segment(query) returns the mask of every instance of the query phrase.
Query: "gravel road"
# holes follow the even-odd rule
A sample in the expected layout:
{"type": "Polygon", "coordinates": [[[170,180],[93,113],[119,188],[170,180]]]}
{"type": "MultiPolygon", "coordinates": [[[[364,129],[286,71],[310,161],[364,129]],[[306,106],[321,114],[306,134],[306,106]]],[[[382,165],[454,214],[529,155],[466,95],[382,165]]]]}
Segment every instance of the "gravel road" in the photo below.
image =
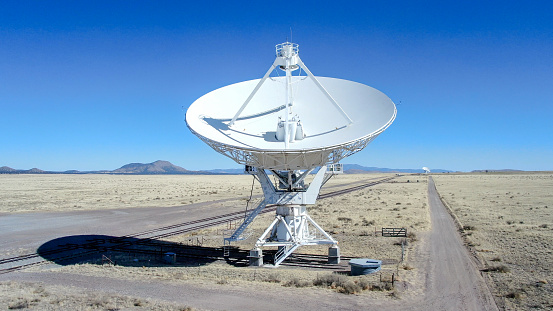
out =
{"type": "Polygon", "coordinates": [[[471,257],[463,242],[452,218],[439,198],[433,179],[429,176],[428,185],[428,195],[432,224],[432,230],[428,235],[423,247],[419,248],[415,257],[416,265],[424,267],[427,272],[425,281],[426,287],[426,292],[420,309],[433,310],[498,310],[491,294],[481,275],[477,266],[471,257]]]}
{"type": "Polygon", "coordinates": [[[219,200],[172,207],[149,207],[125,208],[104,210],[57,212],[45,212],[10,214],[0,214],[0,254],[34,252],[41,245],[47,241],[66,236],[79,235],[102,235],[123,236],[188,221],[221,215],[226,213],[242,211],[245,207],[232,204],[232,200],[219,200]]]}

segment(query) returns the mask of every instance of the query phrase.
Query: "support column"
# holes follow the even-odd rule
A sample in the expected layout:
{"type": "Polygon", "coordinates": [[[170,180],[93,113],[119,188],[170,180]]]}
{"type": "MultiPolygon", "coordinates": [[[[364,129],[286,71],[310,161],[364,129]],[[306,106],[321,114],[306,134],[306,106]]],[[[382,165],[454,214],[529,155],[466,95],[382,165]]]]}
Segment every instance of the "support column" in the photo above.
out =
{"type": "Polygon", "coordinates": [[[338,246],[336,245],[332,245],[328,250],[328,264],[339,264],[340,262],[340,250],[338,246]]]}
{"type": "Polygon", "coordinates": [[[252,266],[263,266],[263,257],[262,250],[259,248],[255,248],[251,250],[250,249],[249,261],[249,265],[252,266]]]}

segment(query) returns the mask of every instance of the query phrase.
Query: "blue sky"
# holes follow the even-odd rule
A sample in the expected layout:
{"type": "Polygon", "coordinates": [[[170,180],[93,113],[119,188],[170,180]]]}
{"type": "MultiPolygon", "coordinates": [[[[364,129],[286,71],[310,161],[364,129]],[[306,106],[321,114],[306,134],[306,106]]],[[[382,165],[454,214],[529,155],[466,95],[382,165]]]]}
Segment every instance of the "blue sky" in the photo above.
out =
{"type": "Polygon", "coordinates": [[[188,131],[184,121],[185,109],[196,99],[210,91],[229,84],[261,77],[274,59],[274,46],[290,37],[299,45],[302,59],[315,75],[336,77],[364,83],[382,91],[398,104],[397,120],[363,151],[342,161],[361,165],[395,168],[438,168],[466,171],[481,169],[553,170],[553,3],[549,1],[403,1],[301,1],[288,5],[282,2],[240,1],[203,2],[161,1],[0,1],[0,164],[20,169],[36,167],[46,170],[87,170],[114,169],[131,162],[149,163],[161,158],[191,170],[240,167],[231,160],[215,152],[188,131]]]}

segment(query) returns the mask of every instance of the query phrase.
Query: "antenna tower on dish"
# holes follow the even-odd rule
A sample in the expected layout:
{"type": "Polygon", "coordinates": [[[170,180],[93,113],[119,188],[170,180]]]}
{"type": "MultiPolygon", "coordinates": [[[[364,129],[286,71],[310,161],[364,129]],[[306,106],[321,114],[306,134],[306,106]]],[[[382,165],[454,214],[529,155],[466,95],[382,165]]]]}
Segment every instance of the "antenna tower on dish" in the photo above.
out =
{"type": "Polygon", "coordinates": [[[276,58],[272,65],[261,80],[259,81],[254,89],[229,123],[229,127],[233,126],[238,118],[274,70],[278,68],[285,71],[285,98],[284,105],[285,107],[284,120],[279,120],[277,129],[276,138],[284,143],[286,150],[289,146],[289,143],[294,141],[303,139],[304,135],[301,124],[297,115],[293,116],[293,104],[294,106],[292,83],[292,72],[300,68],[304,70],[320,90],[334,106],[346,121],[348,126],[353,122],[340,106],[305,65],[299,57],[299,45],[288,42],[276,45],[276,58]]]}
{"type": "Polygon", "coordinates": [[[275,219],[257,240],[250,254],[250,265],[263,265],[263,247],[279,247],[272,263],[277,267],[300,246],[313,245],[329,245],[329,263],[340,263],[338,242],[326,232],[308,215],[307,206],[315,203],[322,185],[334,174],[342,171],[340,160],[361,150],[392,123],[396,115],[396,107],[388,97],[374,88],[355,82],[333,78],[315,77],[300,58],[298,44],[286,42],[276,45],[276,59],[262,78],[233,84],[208,93],[194,102],[185,114],[188,128],[203,141],[218,152],[245,166],[245,172],[254,176],[261,185],[264,197],[257,207],[249,212],[240,226],[225,240],[225,244],[245,239],[246,228],[265,207],[277,205],[275,219]],[[306,179],[316,168],[320,168],[311,183],[307,184],[306,179]],[[285,71],[283,76],[271,77],[272,72],[285,71]],[[297,70],[305,72],[306,76],[292,74],[297,70]],[[272,182],[267,173],[272,173],[276,180],[272,182]],[[356,117],[351,119],[347,112],[356,117]]]}

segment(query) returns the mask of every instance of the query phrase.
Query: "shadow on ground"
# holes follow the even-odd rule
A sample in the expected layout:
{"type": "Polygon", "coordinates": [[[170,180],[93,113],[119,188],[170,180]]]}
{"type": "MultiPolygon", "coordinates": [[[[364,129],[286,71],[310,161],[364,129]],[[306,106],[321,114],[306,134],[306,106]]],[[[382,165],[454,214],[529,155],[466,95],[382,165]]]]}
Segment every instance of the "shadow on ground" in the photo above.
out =
{"type": "Polygon", "coordinates": [[[45,259],[60,265],[72,265],[81,263],[102,264],[112,264],[124,266],[196,266],[205,265],[218,260],[225,260],[230,264],[236,266],[244,266],[248,264],[247,252],[236,248],[229,248],[228,256],[224,257],[223,248],[207,247],[168,242],[159,240],[128,237],[120,237],[101,235],[76,235],[57,238],[44,243],[37,249],[37,253],[45,259]]]}

